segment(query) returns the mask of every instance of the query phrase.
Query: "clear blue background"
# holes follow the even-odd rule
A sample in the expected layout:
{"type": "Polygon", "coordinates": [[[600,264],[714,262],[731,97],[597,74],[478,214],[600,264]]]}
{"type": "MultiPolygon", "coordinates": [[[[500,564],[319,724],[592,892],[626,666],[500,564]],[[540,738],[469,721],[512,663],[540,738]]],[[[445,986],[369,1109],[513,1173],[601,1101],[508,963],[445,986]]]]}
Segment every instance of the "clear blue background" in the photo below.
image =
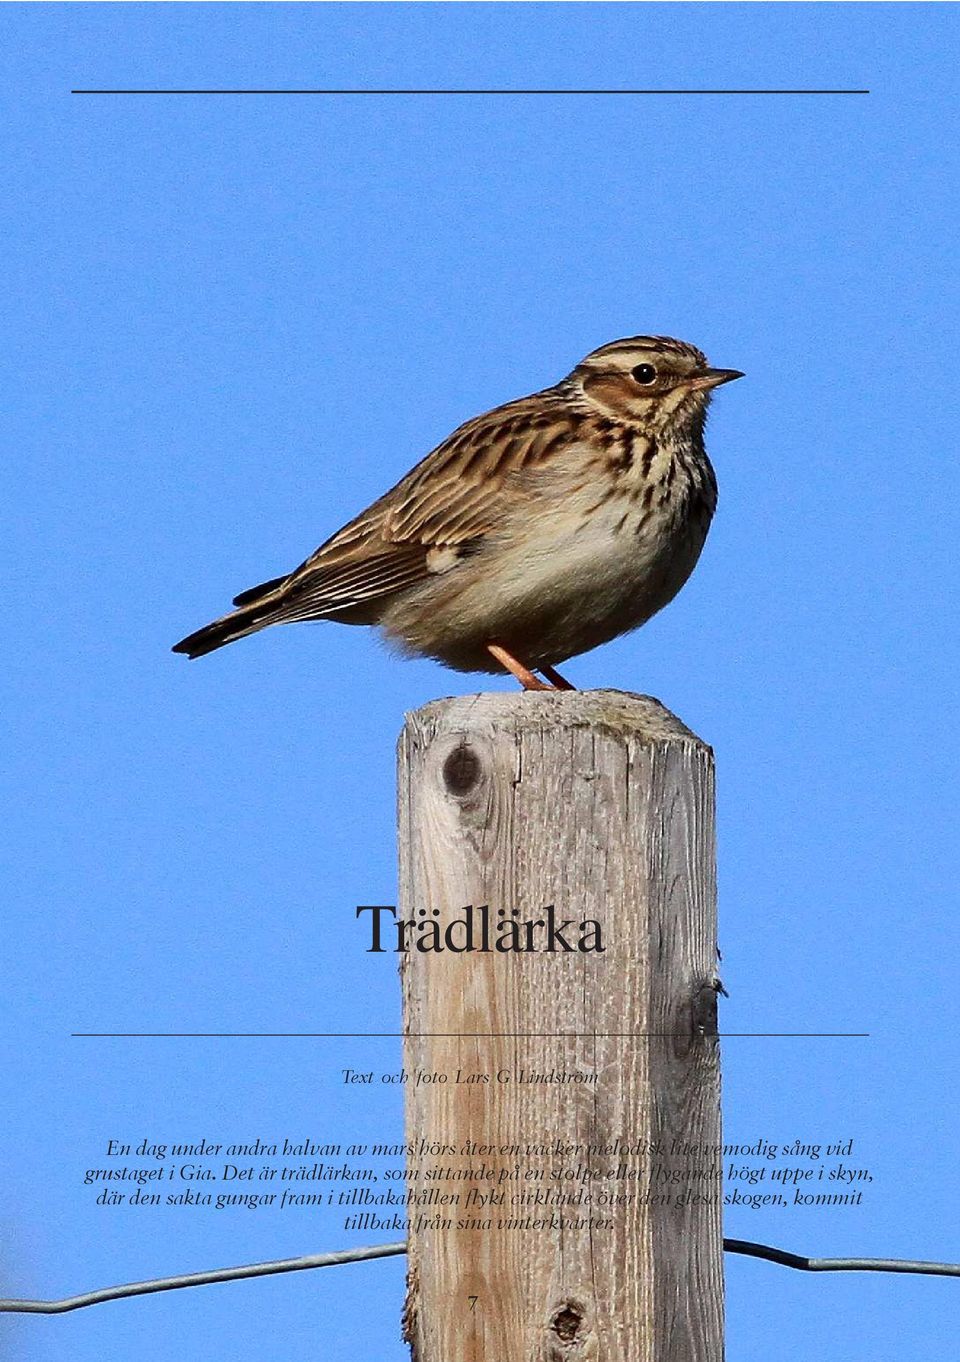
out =
{"type": "MultiPolygon", "coordinates": [[[[393,958],[363,954],[352,909],[394,899],[393,748],[404,710],[477,685],[430,664],[394,661],[369,632],[317,625],[272,630],[193,665],[167,651],[240,589],[292,566],[465,417],[555,380],[598,343],[645,330],[682,336],[749,378],[717,396],[709,434],[722,502],[702,563],[678,600],[645,630],[568,665],[575,682],[655,693],[715,746],[726,1030],[870,1031],[870,1040],[731,1039],[724,1044],[725,1126],[729,1139],[853,1139],[877,1178],[861,1209],[730,1213],[726,1232],[810,1253],[960,1258],[956,1111],[957,935],[956,329],[956,9],[919,5],[59,5],[3,5],[5,446],[2,474],[5,937],[1,1266],[5,1293],[49,1297],[125,1280],[333,1248],[355,1240],[324,1214],[103,1212],[78,1184],[109,1138],[400,1137],[400,1100],[337,1085],[340,1065],[395,1067],[398,1042],[298,1040],[70,1040],[71,1030],[396,1030],[400,1012],[393,958]],[[70,96],[71,86],[870,86],[869,98],[110,98],[70,96]]],[[[97,1359],[400,1359],[401,1260],[105,1305],[73,1316],[2,1321],[8,1356],[33,1362],[97,1359]]],[[[767,1264],[728,1258],[729,1358],[743,1362],[954,1356],[957,1282],[871,1276],[809,1277],[767,1264]]]]}

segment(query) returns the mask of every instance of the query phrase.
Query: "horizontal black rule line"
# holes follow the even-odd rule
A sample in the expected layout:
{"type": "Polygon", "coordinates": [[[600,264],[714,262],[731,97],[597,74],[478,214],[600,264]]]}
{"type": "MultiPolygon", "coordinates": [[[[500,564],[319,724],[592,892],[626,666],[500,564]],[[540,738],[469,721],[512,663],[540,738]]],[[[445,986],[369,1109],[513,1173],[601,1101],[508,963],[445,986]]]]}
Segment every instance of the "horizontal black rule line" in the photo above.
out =
{"type": "Polygon", "coordinates": [[[89,95],[284,95],[353,96],[357,95],[390,96],[442,95],[447,96],[729,96],[800,96],[867,95],[870,89],[631,89],[604,88],[560,89],[538,88],[519,89],[499,88],[408,88],[377,89],[369,88],[312,88],[308,89],[260,88],[205,88],[113,89],[75,88],[70,94],[89,95]]]}

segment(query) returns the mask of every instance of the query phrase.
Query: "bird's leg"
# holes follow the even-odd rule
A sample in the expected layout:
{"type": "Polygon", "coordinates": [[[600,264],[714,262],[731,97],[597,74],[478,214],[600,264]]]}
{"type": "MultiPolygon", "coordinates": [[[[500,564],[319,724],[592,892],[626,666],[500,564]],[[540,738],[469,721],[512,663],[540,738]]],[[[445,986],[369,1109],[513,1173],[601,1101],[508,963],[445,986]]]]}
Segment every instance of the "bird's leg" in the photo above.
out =
{"type": "Polygon", "coordinates": [[[537,677],[525,666],[498,644],[488,644],[487,649],[498,662],[517,679],[525,690],[547,690],[552,688],[537,677]]]}
{"type": "Polygon", "coordinates": [[[557,690],[575,691],[577,688],[566,680],[563,676],[552,667],[544,665],[538,669],[542,674],[552,685],[557,690]]]}

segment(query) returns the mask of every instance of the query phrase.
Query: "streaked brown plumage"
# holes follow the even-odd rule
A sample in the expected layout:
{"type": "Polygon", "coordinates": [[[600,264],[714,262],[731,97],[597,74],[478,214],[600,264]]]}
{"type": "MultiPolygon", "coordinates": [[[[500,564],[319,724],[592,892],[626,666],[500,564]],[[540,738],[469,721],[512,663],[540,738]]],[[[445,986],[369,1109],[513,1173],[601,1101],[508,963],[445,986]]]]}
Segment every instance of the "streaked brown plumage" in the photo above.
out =
{"type": "Polygon", "coordinates": [[[716,481],[702,441],[710,389],[741,375],[735,370],[711,369],[697,348],[669,338],[640,336],[613,342],[592,352],[559,384],[482,414],[458,428],[386,494],[335,534],[293,572],[241,593],[233,603],[239,608],[179,642],[174,650],[197,657],[271,624],[323,618],[351,624],[375,624],[410,653],[431,656],[460,671],[512,671],[526,685],[543,685],[530,672],[538,668],[560,685],[554,665],[643,623],[672,599],[696,564],[716,505],[716,481]]]}

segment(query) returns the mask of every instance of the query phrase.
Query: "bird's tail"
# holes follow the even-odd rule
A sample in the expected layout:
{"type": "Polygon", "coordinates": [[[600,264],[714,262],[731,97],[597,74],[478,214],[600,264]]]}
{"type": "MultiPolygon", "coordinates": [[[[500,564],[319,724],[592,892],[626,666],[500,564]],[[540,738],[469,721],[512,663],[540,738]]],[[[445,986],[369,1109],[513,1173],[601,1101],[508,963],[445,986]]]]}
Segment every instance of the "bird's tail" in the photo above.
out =
{"type": "Polygon", "coordinates": [[[241,607],[221,617],[186,637],[172,648],[175,653],[185,654],[191,659],[205,655],[235,640],[256,632],[272,623],[279,622],[285,617],[282,607],[282,590],[288,580],[288,575],[282,575],[241,592],[233,601],[234,606],[241,607]]]}
{"type": "Polygon", "coordinates": [[[258,631],[276,620],[276,608],[271,605],[251,605],[232,612],[214,621],[184,638],[173,647],[172,652],[186,655],[192,659],[202,656],[238,639],[258,631]]]}

